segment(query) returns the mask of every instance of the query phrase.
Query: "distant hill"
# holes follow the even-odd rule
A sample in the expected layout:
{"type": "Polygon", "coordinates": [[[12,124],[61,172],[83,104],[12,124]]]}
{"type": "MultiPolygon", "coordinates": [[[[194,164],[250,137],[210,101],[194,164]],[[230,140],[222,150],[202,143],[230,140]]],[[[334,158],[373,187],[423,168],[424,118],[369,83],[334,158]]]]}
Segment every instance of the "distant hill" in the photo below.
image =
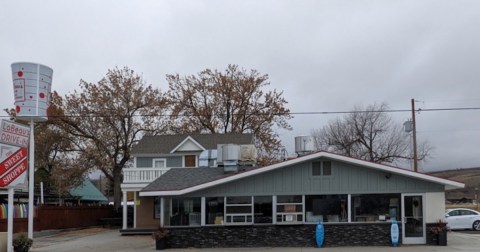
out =
{"type": "Polygon", "coordinates": [[[465,188],[453,190],[446,191],[446,199],[453,203],[470,203],[476,199],[476,193],[480,194],[480,166],[475,168],[469,168],[450,170],[440,171],[427,173],[430,175],[455,181],[465,183],[465,188]]]}

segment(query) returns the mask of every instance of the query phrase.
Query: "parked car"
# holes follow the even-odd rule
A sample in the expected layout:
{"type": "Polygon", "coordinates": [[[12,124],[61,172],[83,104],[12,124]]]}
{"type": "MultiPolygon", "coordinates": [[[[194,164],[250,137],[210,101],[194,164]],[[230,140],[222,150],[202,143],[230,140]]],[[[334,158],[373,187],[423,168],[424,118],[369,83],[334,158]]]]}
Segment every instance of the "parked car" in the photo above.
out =
{"type": "Polygon", "coordinates": [[[474,210],[463,208],[457,208],[453,209],[447,209],[445,216],[447,223],[447,228],[452,229],[450,230],[457,229],[471,229],[475,230],[480,231],[480,212],[474,210]]]}

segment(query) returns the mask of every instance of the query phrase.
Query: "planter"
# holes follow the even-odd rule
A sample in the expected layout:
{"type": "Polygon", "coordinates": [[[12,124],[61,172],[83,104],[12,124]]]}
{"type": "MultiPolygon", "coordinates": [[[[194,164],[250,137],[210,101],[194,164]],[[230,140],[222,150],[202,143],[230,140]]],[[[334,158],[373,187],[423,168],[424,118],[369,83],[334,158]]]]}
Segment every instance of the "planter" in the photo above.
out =
{"type": "Polygon", "coordinates": [[[166,247],[166,238],[160,238],[162,239],[157,239],[156,242],[156,250],[164,250],[166,247]]]}
{"type": "Polygon", "coordinates": [[[447,244],[447,232],[439,232],[441,233],[437,234],[437,245],[444,246],[448,245],[447,244]]]}
{"type": "Polygon", "coordinates": [[[14,248],[14,252],[28,252],[30,247],[28,246],[15,246],[14,248]]]}

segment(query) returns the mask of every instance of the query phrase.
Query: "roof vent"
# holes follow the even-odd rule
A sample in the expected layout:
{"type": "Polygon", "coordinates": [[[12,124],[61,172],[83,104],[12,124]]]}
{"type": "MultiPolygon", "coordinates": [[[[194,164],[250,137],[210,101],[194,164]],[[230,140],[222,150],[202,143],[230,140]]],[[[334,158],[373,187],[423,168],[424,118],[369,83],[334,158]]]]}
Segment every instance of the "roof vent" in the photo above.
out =
{"type": "Polygon", "coordinates": [[[298,136],[296,137],[295,138],[295,152],[296,152],[298,156],[303,156],[311,153],[315,151],[315,149],[314,138],[311,136],[298,136]]]}

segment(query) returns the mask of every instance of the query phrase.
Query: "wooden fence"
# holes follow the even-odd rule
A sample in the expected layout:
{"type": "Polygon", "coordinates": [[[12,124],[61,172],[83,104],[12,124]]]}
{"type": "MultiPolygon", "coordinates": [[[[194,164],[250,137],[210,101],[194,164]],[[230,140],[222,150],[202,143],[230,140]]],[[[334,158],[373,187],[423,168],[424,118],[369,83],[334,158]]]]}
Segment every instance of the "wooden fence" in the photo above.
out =
{"type": "MultiPolygon", "coordinates": [[[[113,206],[52,206],[42,205],[35,207],[34,222],[34,231],[57,229],[78,228],[98,225],[101,218],[115,217],[115,214],[113,206]]],[[[28,232],[28,218],[14,218],[14,228],[13,226],[14,233],[21,232],[28,232]]],[[[0,219],[0,232],[7,232],[7,219],[0,219]]]]}

